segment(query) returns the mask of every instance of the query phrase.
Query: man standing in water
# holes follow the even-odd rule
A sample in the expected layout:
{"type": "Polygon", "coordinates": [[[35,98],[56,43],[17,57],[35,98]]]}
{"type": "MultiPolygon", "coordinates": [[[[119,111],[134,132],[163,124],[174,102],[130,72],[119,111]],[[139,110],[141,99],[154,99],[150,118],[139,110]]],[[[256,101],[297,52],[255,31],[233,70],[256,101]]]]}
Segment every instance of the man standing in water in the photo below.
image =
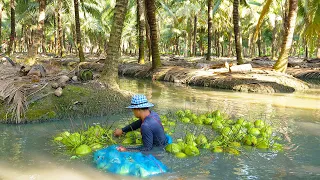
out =
{"type": "Polygon", "coordinates": [[[142,137],[143,146],[135,148],[125,148],[121,146],[117,147],[119,151],[135,150],[143,151],[147,151],[151,150],[154,146],[163,147],[167,144],[166,136],[159,116],[156,112],[150,111],[149,108],[155,106],[151,103],[149,103],[145,95],[134,95],[131,101],[131,105],[126,108],[132,109],[135,117],[140,119],[121,129],[116,129],[114,133],[115,136],[120,136],[125,133],[136,130],[140,128],[140,130],[142,137]]]}

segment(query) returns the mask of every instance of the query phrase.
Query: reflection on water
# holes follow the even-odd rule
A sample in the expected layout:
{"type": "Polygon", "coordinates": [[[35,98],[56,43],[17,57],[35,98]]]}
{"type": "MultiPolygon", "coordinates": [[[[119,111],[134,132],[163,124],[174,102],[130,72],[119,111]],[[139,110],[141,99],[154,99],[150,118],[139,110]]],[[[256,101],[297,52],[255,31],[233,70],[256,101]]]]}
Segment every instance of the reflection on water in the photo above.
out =
{"type": "MultiPolygon", "coordinates": [[[[295,179],[303,178],[308,179],[320,178],[320,158],[319,154],[320,132],[320,98],[318,90],[313,90],[307,93],[281,94],[270,95],[241,93],[225,91],[215,91],[211,89],[185,87],[165,83],[121,79],[120,84],[122,89],[145,94],[156,105],[155,110],[161,113],[173,112],[178,109],[191,109],[198,112],[216,109],[221,109],[237,117],[243,116],[252,120],[260,118],[277,127],[281,132],[285,134],[283,142],[287,148],[283,153],[275,153],[246,148],[240,156],[234,156],[226,154],[213,154],[209,151],[203,149],[201,156],[184,159],[176,159],[166,153],[160,153],[161,160],[171,168],[172,172],[152,179],[175,179],[179,178],[190,179],[295,179]]],[[[70,155],[65,154],[51,142],[51,137],[59,132],[69,129],[80,129],[84,123],[89,124],[100,122],[116,123],[120,128],[132,114],[128,112],[121,115],[70,121],[70,120],[18,126],[6,125],[0,125],[0,179],[91,179],[95,178],[104,179],[133,179],[129,177],[121,177],[100,172],[94,168],[91,155],[77,160],[70,160],[70,155]]],[[[210,128],[200,128],[194,129],[184,125],[178,124],[176,131],[180,131],[176,136],[180,136],[187,131],[193,131],[197,134],[204,131],[211,132],[210,128]]]]}

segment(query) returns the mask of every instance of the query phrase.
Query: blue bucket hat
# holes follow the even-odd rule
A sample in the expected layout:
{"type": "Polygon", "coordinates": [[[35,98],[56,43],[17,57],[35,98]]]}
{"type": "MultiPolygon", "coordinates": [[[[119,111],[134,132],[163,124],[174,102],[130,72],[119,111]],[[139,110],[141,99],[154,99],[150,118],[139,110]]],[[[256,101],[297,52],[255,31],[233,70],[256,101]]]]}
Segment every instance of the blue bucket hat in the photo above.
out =
{"type": "Polygon", "coordinates": [[[145,95],[139,94],[133,96],[131,101],[131,105],[126,108],[132,109],[147,108],[155,106],[151,103],[149,103],[145,95]]]}

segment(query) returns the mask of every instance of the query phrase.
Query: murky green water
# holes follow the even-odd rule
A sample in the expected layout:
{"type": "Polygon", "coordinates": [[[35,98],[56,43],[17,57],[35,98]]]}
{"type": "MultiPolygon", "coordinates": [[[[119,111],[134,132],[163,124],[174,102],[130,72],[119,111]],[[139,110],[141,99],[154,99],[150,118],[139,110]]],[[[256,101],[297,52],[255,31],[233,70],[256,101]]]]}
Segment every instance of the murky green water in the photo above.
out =
{"type": "MultiPolygon", "coordinates": [[[[160,113],[165,113],[180,109],[191,109],[198,112],[216,109],[221,109],[237,117],[244,116],[249,119],[261,118],[278,127],[283,133],[287,134],[283,141],[287,149],[283,152],[277,153],[255,150],[248,150],[239,156],[235,156],[224,154],[213,154],[208,151],[201,151],[201,156],[179,160],[164,152],[158,155],[164,163],[168,165],[173,172],[152,179],[174,179],[178,178],[191,179],[320,179],[320,99],[319,90],[314,90],[303,93],[266,95],[239,93],[200,88],[193,88],[155,82],[141,81],[122,79],[120,83],[122,88],[137,93],[144,93],[156,105],[155,110],[160,113]]],[[[18,126],[0,124],[0,178],[7,179],[91,179],[95,178],[114,179],[133,179],[129,177],[122,177],[97,171],[92,164],[92,157],[88,157],[77,160],[70,160],[70,155],[62,154],[60,150],[50,142],[52,136],[65,129],[78,129],[85,123],[90,124],[94,123],[115,122],[120,124],[126,123],[126,119],[132,116],[130,111],[127,113],[116,116],[112,116],[79,120],[68,120],[36,124],[30,124],[18,126]]],[[[180,125],[177,130],[186,131],[189,129],[180,125]]]]}

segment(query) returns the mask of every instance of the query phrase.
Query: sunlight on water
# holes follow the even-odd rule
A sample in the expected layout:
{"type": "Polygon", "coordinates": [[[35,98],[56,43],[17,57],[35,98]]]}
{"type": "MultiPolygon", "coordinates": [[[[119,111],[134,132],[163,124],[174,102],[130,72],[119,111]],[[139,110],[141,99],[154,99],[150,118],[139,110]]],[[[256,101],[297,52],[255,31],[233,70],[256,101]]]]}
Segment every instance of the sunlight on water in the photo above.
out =
{"type": "MultiPolygon", "coordinates": [[[[198,112],[216,109],[220,109],[236,117],[243,116],[250,120],[260,118],[277,127],[286,136],[283,141],[286,147],[285,152],[277,153],[252,149],[245,149],[239,157],[226,154],[214,154],[206,150],[201,151],[201,156],[184,159],[176,159],[164,152],[156,154],[158,158],[170,168],[171,172],[151,179],[284,179],[319,179],[320,175],[320,102],[319,90],[312,90],[302,93],[265,95],[261,94],[252,94],[224,91],[220,91],[204,88],[194,88],[174,85],[166,83],[121,79],[120,84],[122,89],[145,94],[157,106],[153,109],[161,114],[175,111],[179,109],[191,109],[198,112]]],[[[107,122],[111,124],[115,121],[115,127],[122,127],[133,114],[129,111],[120,115],[70,121],[70,120],[50,122],[39,124],[30,124],[17,126],[0,124],[0,179],[132,179],[132,177],[121,177],[96,170],[92,162],[92,155],[76,160],[70,160],[70,155],[62,153],[59,147],[52,145],[51,137],[64,130],[81,128],[84,122],[87,124],[107,122]]],[[[193,128],[179,123],[176,128],[177,132],[175,138],[182,136],[186,131],[205,132],[211,133],[211,128],[193,128]]]]}

